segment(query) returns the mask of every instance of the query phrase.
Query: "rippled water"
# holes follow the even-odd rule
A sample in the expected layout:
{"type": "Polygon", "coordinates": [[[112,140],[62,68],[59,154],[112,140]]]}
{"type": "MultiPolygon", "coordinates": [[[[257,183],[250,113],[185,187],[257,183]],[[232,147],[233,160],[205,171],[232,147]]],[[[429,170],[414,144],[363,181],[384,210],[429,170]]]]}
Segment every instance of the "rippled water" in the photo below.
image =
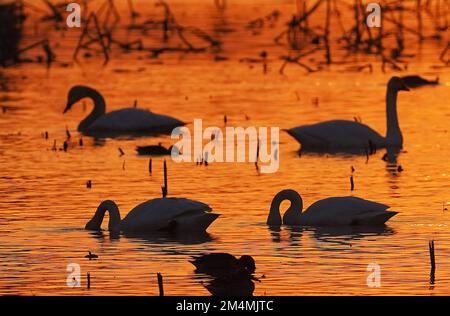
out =
{"type": "MultiPolygon", "coordinates": [[[[80,104],[67,114],[62,114],[68,89],[78,83],[95,87],[105,95],[108,110],[129,106],[137,99],[139,107],[174,116],[188,122],[202,117],[204,126],[224,127],[223,116],[228,115],[228,126],[277,126],[285,128],[332,118],[352,119],[356,116],[382,134],[385,130],[385,84],[393,72],[383,74],[376,63],[372,74],[343,71],[346,67],[340,64],[307,76],[301,67],[289,64],[283,76],[278,73],[281,62],[277,57],[285,51],[271,41],[295,8],[293,1],[230,3],[225,13],[218,13],[212,3],[172,3],[178,22],[205,28],[223,40],[225,61],[215,62],[211,53],[183,55],[167,54],[158,59],[147,59],[144,53],[119,54],[104,68],[98,58],[67,67],[55,65],[49,70],[39,64],[27,64],[1,71],[0,103],[7,108],[0,116],[0,294],[61,295],[158,295],[156,272],[164,275],[166,293],[170,295],[210,295],[201,283],[207,279],[196,274],[188,260],[191,255],[215,251],[252,255],[256,260],[258,276],[265,276],[256,286],[255,295],[366,294],[450,294],[450,271],[449,194],[450,172],[449,123],[450,75],[447,68],[435,69],[440,45],[410,50],[418,56],[409,64],[408,73],[420,73],[432,78],[438,75],[442,85],[401,93],[398,100],[399,119],[405,142],[397,163],[404,169],[401,173],[381,159],[385,152],[379,151],[370,157],[337,155],[298,155],[298,144],[283,131],[280,135],[280,168],[277,173],[258,175],[253,164],[212,163],[207,167],[169,162],[169,196],[181,196],[206,202],[222,216],[208,228],[209,235],[181,237],[158,235],[144,238],[125,236],[113,239],[107,231],[97,234],[82,229],[102,199],[117,201],[123,217],[137,203],[160,196],[162,181],[162,158],[153,158],[153,175],[148,174],[148,158],[136,156],[134,146],[162,143],[168,147],[173,141],[168,137],[96,140],[83,136],[84,147],[77,146],[80,136],[76,131],[77,124],[91,109],[88,101],[85,110],[80,104]],[[306,206],[321,198],[342,195],[353,195],[385,203],[401,213],[393,218],[384,229],[362,231],[282,228],[278,231],[269,230],[265,222],[272,197],[283,188],[292,188],[301,193],[306,206]],[[280,22],[260,35],[254,35],[243,27],[252,18],[270,13],[275,7],[281,10],[280,22]],[[66,268],[69,263],[80,263],[83,278],[81,288],[66,287],[66,268]],[[381,288],[370,288],[366,285],[367,265],[377,263],[381,268],[381,288]],[[255,57],[263,49],[269,52],[269,71],[263,74],[261,65],[239,62],[240,58],[255,57]],[[428,242],[435,239],[437,268],[435,285],[430,287],[428,242]],[[72,133],[68,152],[51,150],[55,139],[59,148],[66,137],[66,125],[72,133]],[[355,168],[355,190],[351,193],[349,181],[351,165],[355,168]],[[83,257],[90,250],[100,256],[99,260],[89,261],[83,257]],[[91,290],[86,290],[86,272],[91,273],[91,290]],[[92,180],[92,189],[85,188],[87,180],[92,180]],[[49,134],[48,141],[41,136],[46,130],[49,134]],[[126,153],[119,157],[119,147],[126,153]],[[226,28],[233,32],[218,32],[226,28]]],[[[77,36],[67,31],[64,37],[53,36],[62,46],[56,53],[62,58],[70,59],[77,36]]]]}

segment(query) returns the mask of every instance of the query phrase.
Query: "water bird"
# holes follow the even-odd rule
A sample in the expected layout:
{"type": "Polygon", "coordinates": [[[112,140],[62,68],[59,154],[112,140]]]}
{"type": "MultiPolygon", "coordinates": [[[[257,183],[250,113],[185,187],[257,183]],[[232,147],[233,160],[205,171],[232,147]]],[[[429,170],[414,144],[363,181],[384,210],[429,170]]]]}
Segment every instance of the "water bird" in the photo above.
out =
{"type": "MultiPolygon", "coordinates": [[[[161,143],[158,143],[158,145],[141,146],[137,146],[136,149],[139,155],[145,155],[158,156],[171,155],[173,147],[175,146],[170,146],[169,148],[165,148],[161,143]]],[[[177,147],[174,148],[178,149],[177,147]]]]}
{"type": "Polygon", "coordinates": [[[156,198],[142,203],[133,208],[122,220],[117,204],[111,200],[106,200],[101,202],[91,220],[85,225],[85,229],[99,231],[105,214],[108,210],[109,218],[108,229],[110,232],[117,233],[121,231],[127,232],[142,233],[158,231],[175,231],[179,232],[192,231],[206,231],[210,224],[218,218],[219,214],[213,213],[211,208],[206,204],[198,201],[183,198],[156,198]]]}
{"type": "Polygon", "coordinates": [[[204,273],[213,276],[217,276],[229,274],[243,269],[252,275],[256,269],[255,260],[251,256],[247,255],[242,255],[239,259],[232,255],[228,253],[211,253],[198,256],[194,256],[192,260],[189,261],[196,267],[196,272],[200,273],[204,273]]]}
{"type": "Polygon", "coordinates": [[[439,84],[439,80],[438,76],[435,80],[428,80],[417,75],[412,75],[408,76],[405,76],[401,77],[401,78],[407,87],[411,88],[415,88],[424,86],[429,85],[437,85],[439,84]]]}
{"type": "Polygon", "coordinates": [[[74,104],[85,98],[91,98],[94,103],[94,108],[90,114],[78,124],[78,131],[86,135],[101,137],[110,137],[122,135],[134,135],[165,134],[170,133],[174,128],[185,125],[185,123],[175,118],[168,116],[154,113],[150,111],[136,108],[127,108],[105,113],[106,105],[104,98],[97,90],[86,86],[77,85],[71,88],[68,93],[66,107],[63,113],[68,112],[74,104]]]}
{"type": "Polygon", "coordinates": [[[87,255],[84,257],[90,259],[88,260],[97,259],[98,257],[98,255],[91,253],[91,251],[88,251],[88,255],[87,255]]]}
{"type": "Polygon", "coordinates": [[[345,151],[366,150],[370,146],[376,148],[393,147],[397,147],[401,148],[403,144],[403,137],[399,126],[396,107],[397,95],[398,91],[409,91],[409,89],[400,78],[394,76],[389,81],[387,86],[386,103],[387,125],[387,132],[386,137],[382,136],[367,125],[357,122],[346,120],[332,120],[309,125],[298,126],[285,131],[301,144],[301,150],[314,151],[345,151]]]}
{"type": "Polygon", "coordinates": [[[273,199],[267,220],[267,224],[270,226],[290,225],[297,226],[332,226],[379,225],[383,224],[398,213],[394,211],[388,211],[389,206],[360,198],[348,196],[340,197],[332,197],[317,201],[311,205],[303,212],[303,202],[301,196],[295,190],[287,189],[279,192],[273,199]],[[285,200],[289,200],[291,204],[284,214],[282,219],[279,208],[280,204],[285,200]]]}

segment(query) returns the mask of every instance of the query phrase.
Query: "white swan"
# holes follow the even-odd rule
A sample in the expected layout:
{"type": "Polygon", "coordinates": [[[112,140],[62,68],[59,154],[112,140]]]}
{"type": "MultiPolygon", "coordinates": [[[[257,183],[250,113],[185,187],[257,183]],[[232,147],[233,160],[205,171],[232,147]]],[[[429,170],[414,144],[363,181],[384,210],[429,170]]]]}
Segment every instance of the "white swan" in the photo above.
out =
{"type": "Polygon", "coordinates": [[[213,221],[219,217],[219,214],[211,213],[211,208],[206,204],[196,201],[183,198],[156,198],[140,204],[131,210],[122,221],[117,204],[113,201],[109,200],[104,201],[100,204],[91,220],[86,224],[85,229],[90,230],[100,230],[103,219],[106,211],[109,211],[109,222],[108,227],[109,231],[117,233],[121,231],[137,233],[143,233],[161,230],[190,231],[198,231],[204,232],[213,221]]]}
{"type": "Polygon", "coordinates": [[[159,133],[163,134],[170,133],[176,127],[185,125],[185,123],[179,120],[169,116],[157,114],[146,110],[134,108],[127,108],[114,111],[105,114],[106,105],[103,97],[97,90],[84,86],[73,86],[68,93],[67,104],[63,114],[70,110],[73,105],[82,99],[87,97],[92,99],[94,103],[94,109],[85,119],[81,121],[78,127],[78,131],[91,136],[116,136],[126,134],[152,134],[159,133]]]}
{"type": "Polygon", "coordinates": [[[302,199],[296,191],[288,189],[280,192],[273,199],[267,221],[267,224],[271,226],[289,225],[314,226],[341,226],[364,225],[382,225],[399,212],[386,210],[390,207],[383,204],[349,196],[343,197],[333,197],[320,200],[314,203],[302,213],[303,205],[302,199]],[[280,204],[285,200],[289,200],[291,204],[282,219],[279,210],[280,204]]]}
{"type": "Polygon", "coordinates": [[[392,77],[389,81],[387,87],[386,101],[387,131],[386,137],[382,136],[368,126],[358,122],[343,120],[336,120],[321,122],[316,124],[299,126],[285,131],[301,144],[301,150],[318,151],[335,151],[372,150],[377,148],[392,147],[397,147],[401,148],[403,144],[403,138],[399,126],[396,105],[397,95],[398,91],[410,91],[399,77],[392,77]]]}

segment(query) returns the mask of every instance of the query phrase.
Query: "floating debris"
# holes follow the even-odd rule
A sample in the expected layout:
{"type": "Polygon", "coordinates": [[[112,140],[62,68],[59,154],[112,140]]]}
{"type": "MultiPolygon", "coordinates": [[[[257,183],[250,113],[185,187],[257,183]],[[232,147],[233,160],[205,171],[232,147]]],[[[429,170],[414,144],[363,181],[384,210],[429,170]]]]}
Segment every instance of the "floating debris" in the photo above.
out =
{"type": "Polygon", "coordinates": [[[87,289],[90,289],[91,285],[91,277],[89,271],[87,274],[87,289]]]}
{"type": "Polygon", "coordinates": [[[435,253],[434,240],[430,240],[432,241],[429,241],[429,245],[430,263],[431,267],[430,272],[430,284],[433,285],[435,284],[435,272],[436,268],[435,259],[435,253]]]}
{"type": "Polygon", "coordinates": [[[160,142],[158,145],[141,146],[137,146],[136,149],[139,155],[164,156],[162,155],[171,155],[172,152],[174,148],[178,149],[177,147],[171,146],[169,148],[165,148],[160,142]]]}
{"type": "Polygon", "coordinates": [[[161,273],[157,273],[157,277],[159,293],[159,296],[164,296],[164,290],[163,281],[163,277],[161,273]]]}
{"type": "Polygon", "coordinates": [[[168,185],[167,168],[167,164],[165,159],[163,164],[164,170],[164,186],[160,188],[162,188],[162,194],[163,198],[167,197],[168,191],[168,185]]]}

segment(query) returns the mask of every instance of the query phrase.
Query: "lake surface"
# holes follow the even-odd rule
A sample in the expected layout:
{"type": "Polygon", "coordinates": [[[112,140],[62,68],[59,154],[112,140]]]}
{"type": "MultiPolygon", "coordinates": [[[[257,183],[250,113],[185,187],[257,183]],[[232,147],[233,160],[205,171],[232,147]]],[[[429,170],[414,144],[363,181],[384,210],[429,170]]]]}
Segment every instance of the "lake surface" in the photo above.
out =
{"type": "MultiPolygon", "coordinates": [[[[229,1],[225,12],[219,12],[211,1],[168,1],[179,23],[200,27],[223,41],[222,61],[216,61],[214,52],[185,54],[168,53],[152,60],[145,52],[113,54],[108,65],[103,68],[101,56],[85,60],[80,65],[72,64],[71,58],[80,30],[55,32],[40,25],[38,34],[48,33],[59,60],[70,64],[55,63],[49,70],[43,64],[27,64],[0,70],[0,105],[6,107],[0,116],[0,294],[41,295],[158,295],[156,272],[163,273],[166,295],[210,295],[202,284],[209,278],[197,274],[188,260],[193,255],[211,252],[253,255],[257,263],[256,276],[265,276],[256,284],[255,295],[450,295],[450,166],[449,162],[450,68],[438,68],[442,43],[432,42],[422,47],[408,47],[407,51],[416,56],[408,61],[408,70],[399,74],[421,74],[429,78],[439,76],[441,85],[399,93],[398,112],[405,146],[394,166],[382,160],[385,151],[380,150],[367,160],[366,156],[298,154],[299,144],[284,132],[280,132],[280,169],[274,174],[258,174],[253,163],[211,163],[207,167],[189,163],[175,163],[168,158],[169,195],[204,201],[222,216],[208,228],[208,236],[156,236],[112,238],[107,230],[97,234],[83,229],[102,199],[117,201],[122,217],[137,204],[161,195],[163,158],[153,158],[153,174],[148,174],[148,158],[137,156],[135,146],[162,143],[167,147],[175,142],[169,136],[97,140],[83,136],[84,147],[79,146],[78,122],[89,113],[92,104],[88,100],[84,110],[81,102],[63,116],[68,88],[76,84],[90,85],[105,96],[108,111],[130,106],[137,100],[138,107],[173,116],[189,122],[201,117],[204,126],[224,127],[223,115],[228,117],[227,126],[261,126],[286,128],[336,118],[353,120],[356,116],[383,135],[386,129],[385,102],[386,82],[398,72],[382,72],[375,57],[358,56],[308,75],[300,66],[288,65],[281,76],[279,55],[287,54],[287,50],[272,41],[296,10],[295,1],[249,1],[229,1]],[[284,188],[296,189],[302,196],[305,206],[328,196],[352,195],[388,204],[399,213],[382,229],[348,230],[328,230],[311,228],[270,230],[265,224],[272,197],[284,188]],[[256,35],[244,27],[253,19],[271,13],[275,8],[281,11],[280,19],[271,27],[265,27],[256,35]],[[81,266],[82,286],[73,288],[66,286],[67,266],[72,262],[81,266]],[[433,287],[429,282],[428,240],[436,240],[436,280],[433,287]],[[381,287],[367,287],[368,265],[374,263],[381,267],[381,287]],[[262,49],[268,52],[268,72],[264,74],[260,63],[239,62],[244,58],[257,58],[262,49]],[[347,71],[349,65],[369,62],[375,67],[373,73],[347,71]],[[72,134],[68,151],[52,150],[54,139],[59,149],[66,138],[66,125],[72,134]],[[100,260],[90,261],[84,258],[89,250],[98,255],[100,260]],[[349,179],[353,165],[355,190],[350,192],[349,179]],[[86,290],[86,275],[91,273],[91,290],[86,290]],[[85,187],[88,180],[92,180],[92,189],[85,187]],[[119,146],[125,154],[120,157],[119,146]],[[42,136],[47,130],[49,139],[42,136]]],[[[160,9],[139,2],[135,7],[150,16],[161,16],[160,9]]],[[[25,39],[28,43],[41,38],[28,28],[25,39]]],[[[322,51],[311,58],[323,59],[322,51]]],[[[133,37],[124,31],[123,38],[133,37]]]]}

